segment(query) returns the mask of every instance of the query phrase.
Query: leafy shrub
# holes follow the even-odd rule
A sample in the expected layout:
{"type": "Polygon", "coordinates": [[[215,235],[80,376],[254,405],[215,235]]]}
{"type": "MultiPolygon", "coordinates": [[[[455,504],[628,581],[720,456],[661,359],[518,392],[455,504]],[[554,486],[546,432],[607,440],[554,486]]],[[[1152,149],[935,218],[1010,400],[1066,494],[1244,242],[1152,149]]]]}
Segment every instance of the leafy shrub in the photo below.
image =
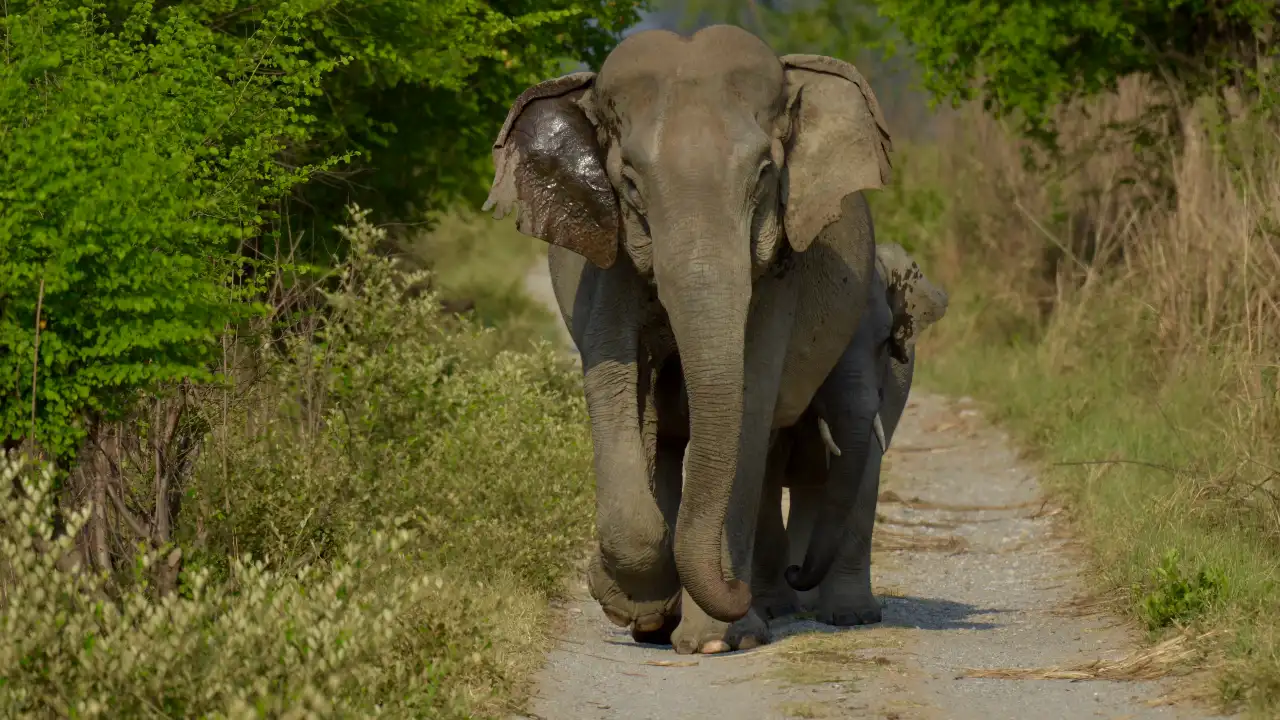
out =
{"type": "MultiPolygon", "coordinates": [[[[88,515],[84,511],[69,518],[68,534],[53,540],[52,472],[47,467],[40,476],[23,478],[24,500],[7,496],[0,503],[0,547],[6,560],[0,652],[0,702],[8,716],[81,717],[138,717],[143,716],[252,718],[289,712],[329,717],[408,716],[433,707],[432,691],[448,664],[437,664],[405,647],[404,636],[413,633],[414,607],[445,595],[443,579],[397,575],[398,557],[412,537],[406,529],[375,530],[359,543],[347,545],[332,563],[306,567],[294,573],[274,571],[248,558],[234,558],[228,578],[212,584],[206,571],[189,575],[187,594],[155,601],[140,587],[113,598],[104,576],[62,571],[54,565],[88,515]],[[37,552],[33,536],[47,541],[50,552],[37,552]]],[[[7,487],[23,468],[16,454],[0,472],[0,479],[7,487]]],[[[140,570],[157,559],[143,554],[138,560],[140,570]]]]}
{"type": "Polygon", "coordinates": [[[1178,551],[1169,550],[1153,573],[1153,587],[1141,597],[1140,612],[1150,630],[1158,630],[1177,623],[1184,624],[1194,619],[1211,606],[1224,590],[1225,576],[1221,571],[1210,568],[1202,568],[1193,576],[1185,575],[1180,565],[1178,551]]]}
{"type": "Polygon", "coordinates": [[[312,64],[294,57],[289,34],[300,18],[287,8],[264,17],[263,29],[230,56],[214,52],[210,31],[177,14],[157,25],[147,3],[139,3],[121,26],[113,30],[84,3],[56,0],[35,4],[19,15],[12,6],[0,25],[5,49],[0,71],[0,367],[7,388],[0,400],[0,439],[31,437],[61,462],[75,455],[93,419],[119,416],[141,388],[179,379],[207,380],[219,332],[254,309],[231,281],[238,272],[235,245],[262,222],[259,209],[305,178],[312,168],[286,169],[274,161],[285,143],[297,140],[315,81],[332,63],[312,64]]]}
{"type": "Polygon", "coordinates": [[[247,258],[271,257],[304,236],[302,259],[328,264],[339,244],[327,226],[357,187],[326,171],[323,182],[308,183],[314,175],[358,154],[361,198],[378,203],[387,219],[415,219],[460,197],[478,200],[491,173],[488,149],[509,104],[526,85],[558,72],[566,59],[599,63],[618,30],[634,20],[637,3],[606,0],[395,2],[196,0],[158,4],[120,0],[93,2],[13,0],[0,20],[0,249],[0,375],[7,379],[0,406],[0,439],[9,445],[29,436],[63,462],[75,455],[92,424],[120,416],[139,390],[182,379],[209,381],[221,332],[258,310],[252,305],[262,273],[245,273],[247,258]],[[301,193],[303,201],[279,218],[285,197],[301,193]]]}
{"type": "Polygon", "coordinates": [[[275,557],[321,556],[363,531],[367,518],[403,512],[413,514],[431,538],[434,552],[463,564],[490,561],[482,544],[506,533],[538,539],[506,545],[500,564],[480,569],[495,573],[511,572],[549,592],[555,588],[538,575],[559,556],[572,555],[590,518],[580,513],[587,488],[589,444],[576,376],[545,343],[531,352],[493,351],[488,339],[494,332],[462,319],[446,326],[432,292],[405,301],[404,289],[420,282],[425,272],[401,273],[393,260],[372,253],[384,233],[368,225],[361,212],[355,230],[343,230],[354,250],[340,270],[339,290],[328,297],[331,312],[314,335],[292,339],[286,358],[264,371],[271,380],[256,387],[225,422],[237,429],[224,446],[215,434],[196,471],[193,485],[206,500],[235,499],[202,524],[212,543],[275,557]],[[229,454],[236,472],[223,472],[223,454],[229,454]]]}
{"type": "MultiPolygon", "coordinates": [[[[175,537],[185,559],[179,591],[157,600],[146,570],[163,556],[147,550],[130,577],[114,579],[56,569],[69,539],[51,540],[48,485],[29,484],[26,500],[9,500],[0,518],[7,567],[0,568],[0,702],[37,715],[161,713],[171,716],[256,717],[294,714],[333,717],[499,717],[514,709],[523,678],[540,664],[548,595],[556,594],[593,529],[589,434],[577,376],[545,345],[530,352],[492,351],[491,330],[441,316],[434,295],[402,296],[421,276],[372,251],[385,237],[360,212],[345,235],[353,248],[316,331],[289,340],[286,354],[250,353],[224,395],[206,390],[192,410],[210,430],[186,491],[175,537]],[[31,545],[29,527],[45,540],[31,545]]],[[[87,515],[69,512],[72,535],[87,515]]]]}

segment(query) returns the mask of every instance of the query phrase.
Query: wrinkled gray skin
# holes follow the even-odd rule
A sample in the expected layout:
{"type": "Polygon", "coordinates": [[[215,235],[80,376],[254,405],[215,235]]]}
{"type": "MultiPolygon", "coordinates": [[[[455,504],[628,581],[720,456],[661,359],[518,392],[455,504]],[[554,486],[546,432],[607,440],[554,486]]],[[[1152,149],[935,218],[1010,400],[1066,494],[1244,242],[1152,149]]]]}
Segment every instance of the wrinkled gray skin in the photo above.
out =
{"type": "Polygon", "coordinates": [[[914,372],[915,344],[921,332],[944,317],[949,299],[944,291],[926,279],[912,259],[897,244],[879,244],[869,306],[853,340],[799,422],[779,435],[771,451],[765,493],[760,509],[753,593],[758,611],[770,620],[801,610],[816,610],[819,621],[841,626],[879,623],[882,610],[872,594],[870,571],[871,542],[878,499],[881,461],[906,406],[914,372]],[[884,445],[877,441],[862,467],[846,463],[843,448],[853,442],[845,426],[831,420],[846,407],[872,401],[879,407],[884,445]],[[855,498],[852,511],[844,521],[845,532],[834,538],[826,537],[817,551],[811,541],[833,490],[823,485],[835,485],[855,498]],[[837,555],[829,573],[815,582],[784,582],[786,563],[800,561],[807,546],[810,554],[831,552],[837,555]],[[781,488],[790,487],[790,517],[784,531],[781,510],[781,488]],[[829,439],[823,440],[820,424],[828,423],[829,439]]]}
{"type": "MultiPolygon", "coordinates": [[[[518,206],[520,231],[547,241],[553,285],[563,317],[581,353],[595,455],[599,552],[589,571],[590,588],[609,617],[641,640],[671,640],[679,652],[715,652],[767,642],[767,624],[751,602],[752,560],[767,454],[776,429],[795,425],[849,344],[865,309],[874,265],[874,230],[862,191],[888,183],[890,140],[873,93],[851,64],[819,56],[778,56],[758,38],[734,26],[712,26],[687,38],[665,31],[642,31],[621,42],[596,73],[578,73],[535,85],[518,98],[494,147],[496,174],[488,203],[499,217],[518,206]]],[[[874,405],[849,414],[847,457],[859,466],[867,461],[874,405]]],[[[844,514],[837,512],[814,536],[840,534],[844,514]]],[[[807,573],[820,578],[827,569],[807,561],[807,573]]]]}

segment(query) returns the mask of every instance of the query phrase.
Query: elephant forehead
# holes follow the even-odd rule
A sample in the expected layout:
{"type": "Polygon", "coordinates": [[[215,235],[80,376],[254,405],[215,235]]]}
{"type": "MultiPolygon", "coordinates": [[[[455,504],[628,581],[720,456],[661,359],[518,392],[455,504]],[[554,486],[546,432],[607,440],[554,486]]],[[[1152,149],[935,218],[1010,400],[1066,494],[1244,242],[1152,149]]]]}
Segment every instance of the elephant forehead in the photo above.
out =
{"type": "Polygon", "coordinates": [[[665,30],[644,31],[628,37],[606,58],[597,79],[597,91],[615,113],[654,111],[672,94],[680,95],[679,102],[731,103],[740,105],[754,114],[760,110],[779,111],[783,103],[784,76],[782,66],[776,54],[761,39],[734,26],[710,26],[687,38],[665,30]]]}

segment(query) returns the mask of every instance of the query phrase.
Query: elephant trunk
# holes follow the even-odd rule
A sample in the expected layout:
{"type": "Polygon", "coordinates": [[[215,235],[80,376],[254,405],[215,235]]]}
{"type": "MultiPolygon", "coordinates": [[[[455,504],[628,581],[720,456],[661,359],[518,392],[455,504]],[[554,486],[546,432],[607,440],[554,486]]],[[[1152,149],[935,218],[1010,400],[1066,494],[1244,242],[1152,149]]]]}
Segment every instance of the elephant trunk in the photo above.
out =
{"type": "Polygon", "coordinates": [[[667,310],[683,368],[689,404],[690,439],[686,449],[684,486],[674,539],[674,555],[681,583],[699,607],[716,620],[732,622],[746,616],[752,599],[748,585],[739,579],[725,580],[723,539],[725,524],[737,469],[743,417],[745,331],[751,294],[750,261],[737,238],[724,238],[723,233],[682,232],[665,245],[676,249],[655,254],[655,275],[662,304],[667,310]]]}

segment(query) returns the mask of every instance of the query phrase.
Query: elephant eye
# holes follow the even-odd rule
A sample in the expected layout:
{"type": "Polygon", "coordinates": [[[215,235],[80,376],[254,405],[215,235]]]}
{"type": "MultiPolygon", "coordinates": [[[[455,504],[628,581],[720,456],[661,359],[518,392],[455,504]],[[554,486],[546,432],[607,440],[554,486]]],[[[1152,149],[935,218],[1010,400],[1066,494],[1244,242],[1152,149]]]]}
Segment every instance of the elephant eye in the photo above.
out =
{"type": "Polygon", "coordinates": [[[766,158],[761,161],[758,169],[754,193],[757,201],[763,199],[772,186],[773,174],[776,167],[770,158],[766,158]]]}
{"type": "Polygon", "coordinates": [[[622,175],[622,186],[625,199],[638,213],[643,214],[645,211],[644,202],[638,187],[633,178],[628,172],[624,171],[622,175]]]}

